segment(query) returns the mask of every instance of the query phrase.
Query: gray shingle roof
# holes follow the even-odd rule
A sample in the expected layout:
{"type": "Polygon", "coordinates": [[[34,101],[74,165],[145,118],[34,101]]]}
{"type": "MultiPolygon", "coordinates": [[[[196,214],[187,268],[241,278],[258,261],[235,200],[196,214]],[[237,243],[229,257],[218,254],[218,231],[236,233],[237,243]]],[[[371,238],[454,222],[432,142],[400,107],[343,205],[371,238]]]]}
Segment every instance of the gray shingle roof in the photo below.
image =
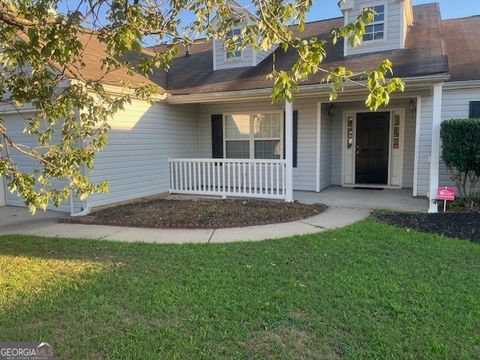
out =
{"type": "Polygon", "coordinates": [[[472,17],[457,19],[443,21],[443,34],[448,57],[449,72],[451,77],[450,81],[480,80],[480,16],[472,16],[472,17]]]}
{"type": "MultiPolygon", "coordinates": [[[[344,57],[342,40],[334,46],[330,42],[327,46],[327,57],[322,65],[327,68],[338,66],[345,66],[355,71],[360,71],[373,67],[385,58],[393,62],[395,75],[402,77],[412,77],[448,73],[447,57],[442,38],[442,26],[438,4],[414,5],[414,25],[409,29],[406,40],[405,49],[380,52],[344,57]]],[[[168,91],[173,94],[186,94],[220,92],[266,88],[272,87],[272,82],[265,77],[272,70],[272,54],[255,67],[248,67],[213,71],[212,43],[201,39],[189,48],[190,55],[186,57],[184,49],[179,51],[180,55],[174,59],[171,69],[168,73],[166,86],[168,91]]],[[[343,25],[343,18],[336,18],[306,24],[302,37],[307,38],[314,36],[328,39],[330,29],[343,25]]],[[[276,49],[276,69],[290,69],[296,58],[295,52],[276,49]]],[[[321,78],[318,74],[302,84],[318,84],[321,78]]]]}

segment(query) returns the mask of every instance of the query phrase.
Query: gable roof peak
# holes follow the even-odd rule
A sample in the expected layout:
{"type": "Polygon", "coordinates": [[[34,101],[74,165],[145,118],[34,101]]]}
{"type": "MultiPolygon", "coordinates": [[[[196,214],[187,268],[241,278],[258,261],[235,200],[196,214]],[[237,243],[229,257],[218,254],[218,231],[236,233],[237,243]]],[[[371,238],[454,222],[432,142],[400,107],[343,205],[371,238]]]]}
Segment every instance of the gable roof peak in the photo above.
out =
{"type": "MultiPolygon", "coordinates": [[[[234,13],[239,15],[241,17],[248,17],[246,18],[253,16],[254,14],[245,7],[239,4],[239,3],[234,0],[228,0],[225,2],[229,4],[229,5],[232,9],[234,13]]],[[[217,19],[218,15],[216,14],[211,21],[214,26],[217,22],[217,19]]]]}

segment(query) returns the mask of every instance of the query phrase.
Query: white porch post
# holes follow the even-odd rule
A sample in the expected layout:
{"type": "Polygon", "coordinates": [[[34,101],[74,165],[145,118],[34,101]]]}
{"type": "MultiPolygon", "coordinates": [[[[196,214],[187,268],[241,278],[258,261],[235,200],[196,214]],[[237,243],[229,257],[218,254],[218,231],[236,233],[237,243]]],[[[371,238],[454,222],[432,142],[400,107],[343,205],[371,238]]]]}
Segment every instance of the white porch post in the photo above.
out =
{"type": "Polygon", "coordinates": [[[2,177],[0,175],[0,206],[5,206],[6,204],[6,200],[5,183],[2,177]]]}
{"type": "Polygon", "coordinates": [[[320,170],[321,162],[321,134],[322,112],[322,102],[317,103],[317,124],[316,145],[316,192],[320,192],[320,175],[321,168],[320,170]]]}
{"type": "Polygon", "coordinates": [[[293,202],[293,104],[287,100],[285,102],[285,147],[286,155],[285,153],[286,167],[286,180],[285,184],[286,188],[286,202],[293,202]]]}
{"type": "Polygon", "coordinates": [[[430,156],[430,181],[429,196],[430,204],[428,212],[431,213],[435,213],[438,211],[437,206],[434,202],[436,196],[436,192],[438,187],[439,177],[440,146],[440,132],[441,118],[442,96],[443,83],[434,84],[433,89],[433,108],[432,131],[431,158],[430,156]]]}

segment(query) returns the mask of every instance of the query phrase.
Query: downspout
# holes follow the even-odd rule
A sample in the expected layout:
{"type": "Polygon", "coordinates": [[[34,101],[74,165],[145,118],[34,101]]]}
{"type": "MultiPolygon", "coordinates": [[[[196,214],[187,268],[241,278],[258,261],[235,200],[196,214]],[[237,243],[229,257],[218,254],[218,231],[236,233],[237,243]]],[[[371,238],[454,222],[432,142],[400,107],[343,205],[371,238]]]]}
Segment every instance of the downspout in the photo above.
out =
{"type": "MultiPolygon", "coordinates": [[[[85,209],[79,212],[75,213],[74,210],[73,200],[73,196],[70,196],[70,201],[71,205],[70,216],[73,217],[85,216],[90,214],[91,210],[89,206],[87,204],[85,207],[85,209]]],[[[84,203],[86,204],[86,202],[84,203]]]]}
{"type": "MultiPolygon", "coordinates": [[[[86,200],[82,202],[86,205],[85,206],[84,209],[79,212],[75,213],[74,211],[74,207],[73,190],[70,196],[70,216],[72,217],[85,216],[89,214],[90,214],[91,210],[86,200]]],[[[82,175],[86,175],[86,170],[85,165],[82,165],[81,170],[82,175]]],[[[80,112],[78,108],[76,111],[77,115],[77,119],[80,120],[80,112]]]]}

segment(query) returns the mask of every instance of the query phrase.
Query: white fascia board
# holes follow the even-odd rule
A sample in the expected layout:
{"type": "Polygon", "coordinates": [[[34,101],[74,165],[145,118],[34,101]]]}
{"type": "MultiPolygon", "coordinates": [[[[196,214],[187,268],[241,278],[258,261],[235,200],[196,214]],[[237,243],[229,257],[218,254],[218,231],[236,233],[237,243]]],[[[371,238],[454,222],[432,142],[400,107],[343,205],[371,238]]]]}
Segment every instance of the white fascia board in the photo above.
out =
{"type": "MultiPolygon", "coordinates": [[[[134,98],[136,98],[134,90],[122,87],[123,86],[119,86],[103,84],[102,85],[106,93],[110,95],[117,95],[121,96],[130,95],[134,98]]],[[[165,92],[162,94],[157,94],[152,96],[152,100],[159,101],[164,100],[166,99],[168,94],[165,92]]],[[[72,84],[77,84],[84,85],[85,83],[81,81],[72,79],[73,80],[70,80],[72,84]]],[[[89,91],[93,93],[95,92],[93,91],[89,91]]]]}
{"type": "MultiPolygon", "coordinates": [[[[229,91],[197,94],[177,95],[168,94],[166,101],[169,103],[176,104],[197,103],[214,101],[237,100],[244,100],[257,99],[261,96],[270,97],[272,88],[262,88],[260,89],[229,91]]],[[[432,84],[449,80],[449,75],[445,74],[428,76],[408,78],[403,78],[407,85],[407,90],[414,90],[427,88],[431,89],[432,84]]],[[[298,95],[306,94],[310,92],[314,93],[323,92],[328,95],[330,88],[330,84],[320,83],[319,84],[307,85],[303,85],[299,86],[299,91],[298,95]]],[[[343,93],[353,93],[364,90],[366,89],[356,84],[345,84],[343,93]]]]}
{"type": "Polygon", "coordinates": [[[443,86],[443,89],[465,89],[476,88],[480,87],[480,80],[469,80],[467,81],[457,81],[445,82],[443,86]]]}

